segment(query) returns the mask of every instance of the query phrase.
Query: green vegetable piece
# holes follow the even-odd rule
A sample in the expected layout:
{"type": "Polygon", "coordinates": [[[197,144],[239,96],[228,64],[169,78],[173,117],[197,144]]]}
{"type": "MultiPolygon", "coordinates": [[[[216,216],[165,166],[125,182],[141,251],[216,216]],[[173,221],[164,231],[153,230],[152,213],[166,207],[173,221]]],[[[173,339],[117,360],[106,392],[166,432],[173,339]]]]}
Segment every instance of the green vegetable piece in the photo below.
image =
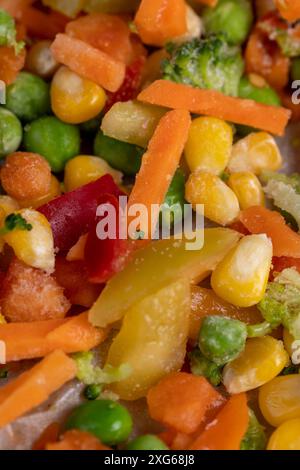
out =
{"type": "Polygon", "coordinates": [[[292,80],[300,80],[300,57],[298,57],[292,60],[291,69],[291,76],[292,80]]]}
{"type": "Polygon", "coordinates": [[[172,181],[167,194],[162,208],[161,217],[162,223],[169,227],[170,223],[175,223],[179,222],[182,218],[184,208],[185,200],[185,177],[184,172],[180,169],[178,169],[175,174],[172,181]]]}
{"type": "Polygon", "coordinates": [[[291,365],[289,365],[283,369],[280,375],[284,376],[288,375],[297,374],[299,373],[299,365],[289,364],[291,365]]]}
{"type": "Polygon", "coordinates": [[[247,336],[247,327],[244,323],[237,320],[219,316],[207,316],[202,323],[199,336],[199,347],[202,353],[205,357],[219,366],[222,366],[238,357],[243,350],[244,350],[247,336]]]}
{"type": "Polygon", "coordinates": [[[110,445],[116,445],[127,440],[132,430],[132,420],[130,415],[126,408],[116,402],[109,400],[97,400],[87,402],[75,409],[71,414],[67,420],[65,427],[66,430],[77,429],[88,432],[96,436],[103,444],[110,445]]]}
{"type": "Polygon", "coordinates": [[[46,158],[54,172],[58,172],[63,171],[64,167],[68,160],[76,156],[80,153],[80,133],[78,127],[65,123],[54,117],[43,117],[27,125],[24,130],[24,144],[27,151],[39,154],[46,158]]]}
{"type": "Polygon", "coordinates": [[[6,107],[10,110],[24,122],[30,122],[50,112],[51,108],[50,103],[49,86],[42,78],[27,72],[20,72],[14,82],[7,87],[6,107]]]}
{"type": "Polygon", "coordinates": [[[242,57],[240,48],[237,46],[230,46],[221,34],[204,39],[197,39],[181,44],[170,43],[167,47],[170,57],[162,62],[163,78],[172,81],[206,89],[213,89],[221,92],[227,95],[237,96],[239,83],[244,69],[244,63],[242,57]]]}
{"type": "Polygon", "coordinates": [[[222,377],[222,372],[221,367],[218,366],[213,362],[208,359],[201,353],[199,349],[195,349],[190,355],[190,365],[191,371],[194,375],[206,377],[211,383],[212,385],[217,386],[221,383],[222,377]]]}
{"type": "Polygon", "coordinates": [[[21,215],[22,214],[15,214],[13,213],[9,215],[5,218],[4,225],[0,230],[0,236],[2,236],[6,234],[15,230],[30,231],[33,229],[32,225],[28,223],[27,222],[21,215]]]}
{"type": "Polygon", "coordinates": [[[131,371],[131,367],[127,364],[123,364],[119,367],[114,367],[110,365],[106,365],[104,368],[94,365],[94,354],[91,352],[83,352],[72,355],[75,361],[77,366],[77,378],[86,385],[100,385],[109,384],[120,381],[126,379],[130,375],[131,371]]]}
{"type": "Polygon", "coordinates": [[[259,422],[256,417],[253,411],[249,408],[249,422],[248,429],[241,443],[240,450],[263,450],[266,448],[267,440],[264,428],[259,422]]]}
{"type": "Polygon", "coordinates": [[[248,77],[244,76],[241,80],[239,86],[239,97],[245,99],[251,99],[260,103],[273,106],[280,106],[281,102],[280,97],[274,89],[267,85],[263,87],[258,87],[252,84],[248,77]]]}
{"type": "Polygon", "coordinates": [[[113,168],[120,171],[126,175],[135,175],[139,170],[141,165],[142,157],[145,151],[145,150],[138,146],[123,142],[104,135],[102,131],[100,130],[97,135],[94,144],[94,154],[104,159],[113,168]]]}
{"type": "Polygon", "coordinates": [[[164,443],[164,442],[154,435],[147,434],[149,435],[144,435],[137,438],[132,441],[126,446],[126,450],[150,450],[148,451],[155,450],[168,450],[168,448],[164,443]]]}
{"type": "Polygon", "coordinates": [[[95,400],[99,397],[102,390],[102,389],[101,385],[93,384],[87,386],[84,391],[84,397],[88,400],[90,401],[95,400]]]}
{"type": "Polygon", "coordinates": [[[0,106],[0,158],[4,157],[14,152],[18,149],[20,145],[22,140],[23,132],[22,126],[18,118],[10,111],[0,106]]]}
{"type": "Polygon", "coordinates": [[[292,176],[291,178],[284,175],[279,176],[281,177],[270,179],[264,189],[266,196],[273,200],[275,206],[286,212],[291,215],[299,228],[300,226],[300,202],[299,181],[299,177],[292,176]]]}
{"type": "Polygon", "coordinates": [[[242,44],[248,36],[253,22],[253,16],[252,5],[249,0],[219,0],[217,6],[213,8],[207,7],[203,13],[203,17],[205,29],[208,34],[225,33],[229,43],[234,44],[242,44]]]}
{"type": "Polygon", "coordinates": [[[273,180],[279,182],[285,183],[286,185],[290,185],[296,192],[300,194],[300,174],[296,173],[294,173],[290,175],[283,174],[265,170],[261,173],[259,177],[262,183],[266,184],[273,180]]]}

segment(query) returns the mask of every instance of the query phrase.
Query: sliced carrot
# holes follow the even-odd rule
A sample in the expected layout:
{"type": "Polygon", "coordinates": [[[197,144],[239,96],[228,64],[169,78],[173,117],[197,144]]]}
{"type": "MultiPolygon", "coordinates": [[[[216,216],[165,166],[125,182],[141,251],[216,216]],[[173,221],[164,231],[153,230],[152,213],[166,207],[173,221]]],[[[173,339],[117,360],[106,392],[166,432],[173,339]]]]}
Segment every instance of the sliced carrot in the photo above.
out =
{"type": "Polygon", "coordinates": [[[300,258],[300,236],[289,227],[285,222],[284,218],[278,212],[267,209],[261,206],[253,206],[241,212],[239,217],[244,226],[253,234],[267,234],[267,236],[271,238],[273,245],[273,255],[278,257],[285,256],[289,257],[300,258]]]}
{"type": "Polygon", "coordinates": [[[85,234],[80,237],[78,241],[69,251],[66,257],[66,260],[70,262],[73,261],[80,261],[84,260],[85,245],[86,245],[88,234],[85,234]]]}
{"type": "Polygon", "coordinates": [[[14,82],[18,74],[23,68],[25,64],[26,53],[25,48],[16,55],[14,47],[8,47],[4,46],[0,48],[0,80],[4,81],[8,85],[14,82]]]}
{"type": "Polygon", "coordinates": [[[227,403],[219,413],[214,421],[208,424],[206,428],[194,442],[190,445],[189,450],[240,450],[241,442],[248,428],[249,417],[246,394],[239,394],[231,397],[227,403]]]}
{"type": "Polygon", "coordinates": [[[74,378],[76,374],[76,366],[74,361],[61,351],[58,350],[53,352],[32,368],[25,372],[5,386],[0,389],[0,427],[3,427],[36,407],[48,399],[50,395],[67,382],[74,378]]]}
{"type": "Polygon", "coordinates": [[[132,61],[133,49],[130,39],[130,35],[131,33],[127,22],[118,16],[99,13],[94,13],[89,15],[83,16],[75,20],[68,23],[66,27],[66,33],[70,36],[79,39],[104,52],[115,59],[128,64],[132,61]]]}
{"type": "Polygon", "coordinates": [[[283,135],[286,126],[291,115],[290,111],[281,107],[268,106],[254,101],[227,96],[217,91],[194,88],[188,85],[180,84],[165,80],[158,80],[141,92],[138,98],[141,101],[152,104],[160,105],[168,108],[183,109],[196,114],[208,115],[233,122],[239,124],[243,124],[270,132],[279,135],[283,135]]]}
{"type": "Polygon", "coordinates": [[[59,436],[60,426],[58,423],[54,422],[47,426],[46,428],[34,444],[32,448],[32,450],[45,450],[48,443],[51,442],[55,442],[58,438],[59,436]]]}
{"type": "Polygon", "coordinates": [[[0,340],[4,341],[6,345],[6,358],[7,362],[23,360],[43,357],[57,349],[61,349],[65,352],[70,353],[89,350],[104,341],[107,333],[103,330],[94,328],[89,322],[87,316],[87,312],[78,316],[60,320],[53,320],[25,323],[11,323],[0,325],[0,340]]]}
{"type": "Polygon", "coordinates": [[[300,0],[275,0],[276,7],[277,7],[282,17],[291,22],[295,21],[299,19],[300,19],[300,0]]]}
{"type": "Polygon", "coordinates": [[[58,34],[53,43],[51,49],[54,56],[57,61],[67,66],[77,74],[98,84],[109,91],[114,92],[118,90],[124,81],[125,75],[125,64],[112,58],[107,54],[76,38],[72,38],[65,34],[58,34]]]}
{"type": "Polygon", "coordinates": [[[205,418],[207,411],[217,402],[222,402],[224,399],[209,383],[205,378],[182,372],[177,372],[169,375],[164,378],[148,392],[147,400],[150,416],[154,419],[184,434],[190,434],[196,431],[205,418]]]}
{"type": "MultiPolygon", "coordinates": [[[[147,210],[145,217],[141,217],[142,220],[140,229],[148,233],[149,222],[147,214],[151,215],[151,209],[154,204],[160,205],[163,203],[171,181],[177,168],[188,137],[191,120],[189,112],[181,110],[175,110],[168,113],[161,119],[149,144],[148,149],[143,158],[142,165],[140,170],[137,176],[136,181],[129,199],[128,206],[128,211],[136,204],[142,204],[147,210]]],[[[158,214],[156,213],[151,221],[153,228],[156,224],[158,214]]]]}
{"type": "Polygon", "coordinates": [[[170,39],[183,35],[187,32],[186,8],[186,4],[184,0],[142,0],[135,17],[135,22],[139,35],[145,44],[148,44],[156,46],[162,46],[170,39]]]}
{"type": "Polygon", "coordinates": [[[105,446],[93,435],[83,431],[77,430],[72,430],[67,432],[62,436],[61,440],[55,443],[48,443],[46,446],[46,450],[54,451],[73,450],[110,450],[110,448],[105,446]]]}

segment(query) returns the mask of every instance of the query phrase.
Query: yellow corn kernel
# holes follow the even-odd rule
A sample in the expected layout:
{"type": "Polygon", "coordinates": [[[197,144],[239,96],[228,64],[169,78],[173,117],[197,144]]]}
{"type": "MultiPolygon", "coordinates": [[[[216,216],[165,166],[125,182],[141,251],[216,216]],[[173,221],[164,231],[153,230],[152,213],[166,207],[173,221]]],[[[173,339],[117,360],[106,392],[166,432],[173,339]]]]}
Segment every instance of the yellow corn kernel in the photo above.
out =
{"type": "Polygon", "coordinates": [[[282,158],[278,147],[273,137],[269,134],[265,132],[255,132],[257,133],[252,133],[239,141],[233,146],[231,155],[228,166],[229,172],[252,172],[258,175],[265,170],[276,171],[282,167],[282,158]]]}
{"type": "Polygon", "coordinates": [[[9,196],[5,195],[1,195],[0,198],[0,208],[4,211],[2,212],[7,216],[12,213],[16,212],[20,207],[19,208],[19,204],[16,200],[9,196]]]}
{"type": "Polygon", "coordinates": [[[73,18],[75,18],[85,6],[86,0],[42,0],[42,3],[47,6],[63,14],[68,17],[73,18]]]}
{"type": "Polygon", "coordinates": [[[82,186],[98,179],[106,174],[110,174],[114,179],[117,184],[121,183],[122,178],[122,174],[110,167],[108,163],[104,160],[99,157],[90,156],[84,155],[80,155],[68,161],[65,168],[65,175],[64,180],[65,190],[68,192],[76,189],[82,186]]]}
{"type": "Polygon", "coordinates": [[[254,173],[248,172],[238,172],[230,175],[228,182],[229,187],[233,190],[237,197],[239,202],[240,208],[243,210],[248,208],[252,206],[265,205],[265,198],[261,183],[254,173]]]}
{"type": "Polygon", "coordinates": [[[199,171],[191,174],[186,184],[186,200],[193,205],[193,209],[201,212],[201,208],[197,207],[198,203],[204,205],[204,215],[209,219],[221,225],[230,225],[238,216],[240,211],[237,197],[234,193],[218,176],[208,173],[199,171]]]}
{"type": "Polygon", "coordinates": [[[223,299],[238,307],[251,307],[261,301],[264,295],[268,281],[271,266],[273,249],[270,239],[265,234],[259,235],[251,235],[243,237],[236,247],[231,250],[215,269],[211,278],[211,285],[216,294],[223,299]]]}
{"type": "Polygon", "coordinates": [[[288,420],[296,418],[300,418],[300,374],[293,374],[291,375],[277,377],[262,387],[259,392],[259,405],[262,413],[265,418],[271,425],[276,427],[288,420]]]}
{"type": "Polygon", "coordinates": [[[27,209],[22,209],[16,213],[19,213],[27,222],[27,223],[32,225],[32,231],[15,229],[3,236],[6,243],[11,246],[14,251],[16,256],[27,265],[49,272],[53,272],[55,263],[55,257],[53,236],[51,228],[49,223],[45,216],[35,210],[27,209]]]}
{"type": "Polygon", "coordinates": [[[85,122],[97,116],[104,108],[106,100],[106,95],[104,90],[97,84],[81,77],[63,65],[56,73],[52,81],[51,88],[51,103],[53,112],[58,118],[67,123],[76,124],[85,122]]]}
{"type": "Polygon", "coordinates": [[[300,419],[293,419],[284,423],[280,426],[274,431],[270,438],[267,446],[267,450],[300,450],[300,419]]]}
{"type": "Polygon", "coordinates": [[[50,187],[49,192],[45,195],[36,199],[32,199],[24,200],[20,201],[21,207],[26,208],[32,208],[34,209],[40,207],[45,204],[46,204],[55,198],[61,195],[61,187],[60,183],[57,178],[53,175],[51,175],[51,183],[50,187]]]}
{"type": "Polygon", "coordinates": [[[185,156],[189,167],[192,172],[199,170],[218,175],[224,171],[229,161],[232,149],[233,139],[233,134],[232,127],[224,121],[211,117],[201,117],[196,119],[192,122],[187,143],[185,149],[185,156]]]}
{"type": "Polygon", "coordinates": [[[246,345],[245,349],[239,357],[230,363],[226,365],[223,371],[223,382],[227,390],[231,394],[237,394],[258,388],[276,377],[287,364],[289,359],[281,341],[275,339],[269,336],[248,339],[246,345]]]}

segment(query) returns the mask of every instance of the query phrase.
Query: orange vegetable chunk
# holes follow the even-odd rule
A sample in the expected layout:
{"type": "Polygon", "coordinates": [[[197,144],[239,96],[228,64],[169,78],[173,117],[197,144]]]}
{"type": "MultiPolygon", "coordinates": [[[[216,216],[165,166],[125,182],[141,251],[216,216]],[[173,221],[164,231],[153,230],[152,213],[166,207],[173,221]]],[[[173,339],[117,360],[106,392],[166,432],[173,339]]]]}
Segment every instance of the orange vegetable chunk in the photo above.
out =
{"type": "Polygon", "coordinates": [[[73,450],[79,451],[82,450],[110,450],[109,447],[104,446],[96,437],[89,433],[82,431],[74,429],[65,433],[58,442],[54,443],[48,443],[46,446],[46,450],[54,451],[73,450]]]}
{"type": "Polygon", "coordinates": [[[4,81],[6,85],[8,85],[14,82],[20,70],[22,70],[25,64],[26,53],[25,49],[20,52],[16,55],[14,48],[10,47],[2,46],[0,49],[0,80],[4,81]]]}
{"type": "Polygon", "coordinates": [[[112,58],[112,57],[105,53],[76,38],[72,38],[65,34],[58,34],[55,39],[51,47],[52,53],[57,61],[67,66],[74,72],[81,76],[94,82],[111,92],[115,92],[119,89],[123,82],[125,77],[125,64],[112,58]]]}
{"type": "Polygon", "coordinates": [[[282,17],[291,22],[295,21],[299,19],[300,19],[300,0],[275,0],[276,7],[277,7],[282,17]]]}

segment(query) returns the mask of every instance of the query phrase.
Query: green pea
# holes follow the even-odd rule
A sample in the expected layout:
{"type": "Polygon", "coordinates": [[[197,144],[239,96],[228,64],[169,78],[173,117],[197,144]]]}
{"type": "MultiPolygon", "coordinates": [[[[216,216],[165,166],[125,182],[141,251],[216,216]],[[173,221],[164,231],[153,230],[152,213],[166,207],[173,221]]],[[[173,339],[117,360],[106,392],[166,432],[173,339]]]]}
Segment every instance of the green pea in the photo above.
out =
{"type": "Polygon", "coordinates": [[[163,441],[162,441],[154,435],[148,435],[140,436],[132,441],[126,446],[126,450],[168,450],[168,448],[164,443],[163,441]]]}
{"type": "Polygon", "coordinates": [[[100,395],[102,389],[101,385],[96,384],[92,384],[87,386],[84,391],[84,397],[88,400],[93,401],[91,400],[96,400],[100,395]]]}
{"type": "Polygon", "coordinates": [[[292,80],[300,80],[300,57],[299,57],[292,60],[291,69],[291,76],[292,80]]]}
{"type": "Polygon", "coordinates": [[[96,137],[94,145],[94,151],[95,155],[99,156],[108,162],[111,167],[120,171],[126,175],[135,175],[139,170],[141,165],[142,155],[144,154],[145,150],[135,145],[119,141],[104,135],[102,131],[99,131],[96,137]]]}
{"type": "Polygon", "coordinates": [[[232,44],[242,44],[247,37],[252,25],[253,19],[253,14],[251,2],[248,0],[219,0],[217,6],[213,8],[209,7],[204,9],[203,18],[206,32],[209,34],[225,33],[227,37],[228,42],[232,44]]]}
{"type": "Polygon", "coordinates": [[[6,109],[0,106],[0,156],[1,158],[14,152],[18,149],[22,140],[22,136],[23,132],[21,124],[19,120],[13,113],[6,109]]]}
{"type": "Polygon", "coordinates": [[[24,133],[24,144],[27,151],[40,154],[46,158],[54,172],[59,172],[63,170],[65,165],[68,160],[76,156],[80,153],[80,133],[78,127],[65,123],[54,117],[43,117],[25,126],[24,133]]]}
{"type": "Polygon", "coordinates": [[[267,104],[265,105],[279,106],[281,105],[281,101],[279,96],[274,89],[267,85],[263,87],[258,87],[252,84],[248,77],[242,77],[239,86],[239,97],[245,99],[251,99],[260,103],[267,104]]]}
{"type": "Polygon", "coordinates": [[[178,169],[175,174],[172,181],[167,194],[165,200],[162,210],[162,222],[168,224],[170,219],[173,223],[179,222],[182,217],[185,200],[185,177],[184,172],[180,169],[178,169]]]}
{"type": "Polygon", "coordinates": [[[88,401],[74,410],[69,417],[65,425],[65,429],[79,429],[83,431],[89,432],[97,437],[103,444],[110,445],[115,445],[127,440],[132,430],[132,419],[126,408],[116,402],[109,400],[88,401]]]}
{"type": "Polygon", "coordinates": [[[10,45],[14,43],[16,38],[16,33],[15,24],[14,20],[11,15],[4,10],[0,8],[0,46],[10,45]]]}
{"type": "Polygon", "coordinates": [[[13,83],[7,87],[6,107],[19,117],[23,122],[30,122],[50,112],[50,104],[49,85],[44,80],[37,76],[27,72],[20,72],[13,83]]]}
{"type": "Polygon", "coordinates": [[[200,331],[199,338],[199,347],[203,355],[216,364],[216,365],[221,366],[235,359],[244,349],[247,336],[247,326],[242,322],[232,319],[220,316],[208,316],[203,320],[200,331]]]}

